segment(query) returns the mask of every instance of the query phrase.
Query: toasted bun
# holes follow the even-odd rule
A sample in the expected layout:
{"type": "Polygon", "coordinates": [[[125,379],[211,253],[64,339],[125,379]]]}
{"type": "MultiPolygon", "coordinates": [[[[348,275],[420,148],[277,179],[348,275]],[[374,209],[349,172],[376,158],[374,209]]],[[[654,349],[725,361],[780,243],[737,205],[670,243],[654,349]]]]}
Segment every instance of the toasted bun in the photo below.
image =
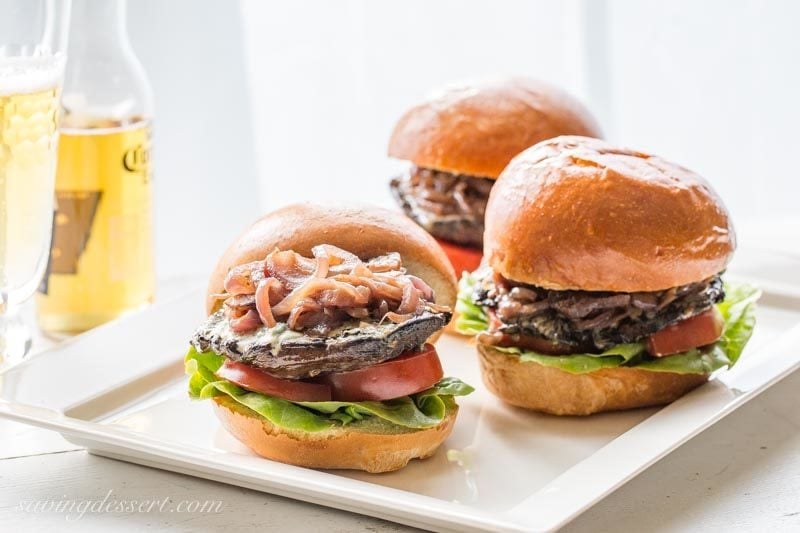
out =
{"type": "Polygon", "coordinates": [[[272,212],[261,218],[239,236],[220,258],[211,276],[207,290],[207,311],[210,315],[221,303],[214,295],[223,292],[223,284],[228,271],[235,266],[264,258],[275,249],[290,250],[310,256],[312,247],[319,244],[335,245],[366,259],[390,252],[398,252],[407,271],[425,281],[434,289],[437,303],[453,307],[456,301],[457,285],[454,271],[447,257],[435,240],[412,220],[397,212],[373,207],[360,208],[354,207],[331,208],[310,204],[294,204],[272,212]]]}
{"type": "Polygon", "coordinates": [[[371,473],[394,471],[404,467],[412,459],[430,457],[451,432],[458,410],[457,406],[448,412],[440,424],[432,428],[421,430],[408,430],[397,427],[394,432],[386,432],[392,426],[369,426],[362,428],[357,424],[312,433],[286,430],[277,427],[251,410],[226,396],[213,397],[215,412],[227,431],[260,456],[280,462],[311,468],[364,470],[371,473]]]}
{"type": "Polygon", "coordinates": [[[518,155],[503,172],[491,192],[485,216],[484,255],[492,268],[508,279],[556,290],[570,289],[631,292],[661,290],[694,282],[713,276],[725,268],[735,248],[735,233],[726,208],[707,182],[691,171],[658,157],[615,146],[598,139],[568,136],[544,141],[518,155]]]}
{"type": "Polygon", "coordinates": [[[586,415],[601,412],[667,404],[679,398],[708,380],[707,375],[654,372],[628,367],[607,368],[584,374],[572,374],[559,369],[530,362],[521,362],[517,358],[478,342],[479,359],[484,383],[491,392],[507,403],[520,407],[556,415],[586,415]]]}
{"type": "Polygon", "coordinates": [[[393,157],[408,160],[419,166],[459,174],[492,178],[496,178],[512,158],[523,150],[543,140],[562,135],[600,136],[601,132],[595,120],[583,105],[564,91],[543,82],[520,78],[507,79],[452,85],[430,96],[429,99],[406,112],[397,123],[390,140],[388,154],[393,157]]]}

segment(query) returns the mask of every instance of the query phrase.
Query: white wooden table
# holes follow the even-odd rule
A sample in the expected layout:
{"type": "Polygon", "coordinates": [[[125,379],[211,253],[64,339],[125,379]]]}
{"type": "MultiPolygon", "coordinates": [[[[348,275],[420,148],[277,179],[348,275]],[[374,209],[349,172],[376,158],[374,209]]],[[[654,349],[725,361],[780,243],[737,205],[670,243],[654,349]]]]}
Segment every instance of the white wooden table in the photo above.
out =
{"type": "MultiPolygon", "coordinates": [[[[93,456],[73,446],[54,433],[0,420],[0,531],[138,531],[144,529],[298,531],[400,531],[408,528],[379,520],[231,486],[93,456]],[[102,501],[110,489],[115,500],[168,499],[162,510],[145,513],[126,512],[71,514],[25,510],[26,502],[57,499],[102,501]],[[222,501],[219,513],[180,513],[174,508],[180,501],[222,501]]],[[[800,373],[795,373],[659,462],[573,522],[565,530],[577,532],[658,531],[800,531],[800,373]]],[[[178,292],[193,280],[165,283],[161,293],[178,292]]]]}

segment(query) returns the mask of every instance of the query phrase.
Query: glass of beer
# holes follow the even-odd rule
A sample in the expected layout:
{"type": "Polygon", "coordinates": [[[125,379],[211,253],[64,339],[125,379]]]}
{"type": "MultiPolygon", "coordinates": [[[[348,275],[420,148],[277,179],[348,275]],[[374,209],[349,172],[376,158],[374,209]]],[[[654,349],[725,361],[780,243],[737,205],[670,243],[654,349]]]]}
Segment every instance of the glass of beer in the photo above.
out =
{"type": "Polygon", "coordinates": [[[0,368],[18,362],[30,349],[30,334],[18,314],[19,305],[32,296],[47,267],[53,222],[54,179],[57,153],[59,99],[65,63],[66,35],[68,30],[69,0],[0,0],[0,368]]]}

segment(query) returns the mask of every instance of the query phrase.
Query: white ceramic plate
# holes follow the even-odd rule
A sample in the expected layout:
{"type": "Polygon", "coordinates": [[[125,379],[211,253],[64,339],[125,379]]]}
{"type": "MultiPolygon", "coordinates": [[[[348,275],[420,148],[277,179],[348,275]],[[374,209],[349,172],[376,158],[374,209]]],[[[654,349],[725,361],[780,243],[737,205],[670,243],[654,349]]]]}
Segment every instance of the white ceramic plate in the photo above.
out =
{"type": "Polygon", "coordinates": [[[658,459],[800,366],[800,299],[792,288],[782,291],[772,287],[759,306],[757,331],[738,365],[668,407],[577,418],[552,417],[505,406],[482,389],[473,347],[461,337],[444,336],[438,346],[447,373],[477,386],[476,394],[458,400],[462,408],[452,435],[433,458],[415,462],[397,473],[374,475],[352,472],[315,471],[276,463],[256,457],[221,429],[207,402],[191,402],[186,395],[182,361],[188,337],[203,318],[201,290],[83,335],[0,375],[0,415],[61,432],[70,441],[87,447],[94,453],[375,516],[428,529],[445,530],[555,530],[658,459]]]}

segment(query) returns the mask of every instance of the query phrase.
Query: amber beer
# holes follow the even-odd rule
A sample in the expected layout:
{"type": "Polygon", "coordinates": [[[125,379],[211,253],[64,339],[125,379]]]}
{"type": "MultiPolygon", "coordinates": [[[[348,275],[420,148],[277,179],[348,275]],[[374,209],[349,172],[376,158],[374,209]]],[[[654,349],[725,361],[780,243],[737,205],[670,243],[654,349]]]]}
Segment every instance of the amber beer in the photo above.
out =
{"type": "Polygon", "coordinates": [[[32,294],[46,265],[52,222],[53,196],[53,179],[58,138],[57,121],[59,92],[58,85],[63,72],[63,59],[59,58],[51,61],[18,59],[0,62],[0,291],[5,293],[2,300],[9,295],[13,303],[18,303],[32,294]]]}
{"type": "Polygon", "coordinates": [[[154,277],[151,217],[150,126],[146,120],[123,124],[110,120],[86,125],[81,128],[69,127],[69,117],[65,117],[61,133],[56,181],[56,208],[49,268],[37,298],[39,322],[44,331],[69,333],[83,331],[117,317],[127,311],[137,309],[152,301],[154,294],[154,277]]]}
{"type": "Polygon", "coordinates": [[[37,297],[39,325],[47,332],[56,334],[81,332],[148,304],[154,298],[154,270],[151,216],[151,144],[152,92],[141,64],[133,53],[125,28],[126,3],[122,0],[87,1],[75,0],[72,9],[71,35],[63,90],[53,232],[48,268],[37,297]]]}

